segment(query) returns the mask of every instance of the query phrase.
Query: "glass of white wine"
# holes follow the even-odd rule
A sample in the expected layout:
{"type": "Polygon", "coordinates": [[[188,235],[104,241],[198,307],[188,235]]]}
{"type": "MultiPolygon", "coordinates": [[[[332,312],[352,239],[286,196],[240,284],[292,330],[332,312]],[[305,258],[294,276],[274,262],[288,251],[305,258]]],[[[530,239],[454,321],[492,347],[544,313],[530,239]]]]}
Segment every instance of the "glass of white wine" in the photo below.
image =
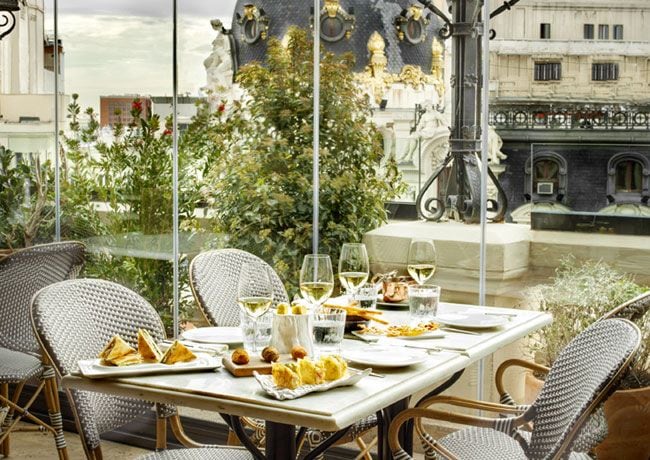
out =
{"type": "Polygon", "coordinates": [[[407,266],[408,272],[418,285],[422,285],[435,274],[436,266],[436,251],[433,241],[429,239],[415,239],[411,241],[409,250],[407,266]]]}
{"type": "Polygon", "coordinates": [[[360,287],[364,285],[368,279],[369,275],[369,262],[365,244],[359,243],[345,243],[342,247],[339,262],[339,277],[341,284],[346,290],[347,294],[353,298],[360,287]]]}
{"type": "Polygon", "coordinates": [[[238,287],[238,303],[241,309],[251,318],[253,325],[253,334],[252,351],[257,353],[257,319],[268,311],[273,301],[273,289],[268,266],[259,262],[247,262],[241,266],[238,287]]]}
{"type": "Polygon", "coordinates": [[[300,274],[300,290],[303,297],[305,299],[317,309],[331,296],[334,285],[333,271],[330,256],[321,254],[311,254],[305,256],[303,262],[300,274]]]}

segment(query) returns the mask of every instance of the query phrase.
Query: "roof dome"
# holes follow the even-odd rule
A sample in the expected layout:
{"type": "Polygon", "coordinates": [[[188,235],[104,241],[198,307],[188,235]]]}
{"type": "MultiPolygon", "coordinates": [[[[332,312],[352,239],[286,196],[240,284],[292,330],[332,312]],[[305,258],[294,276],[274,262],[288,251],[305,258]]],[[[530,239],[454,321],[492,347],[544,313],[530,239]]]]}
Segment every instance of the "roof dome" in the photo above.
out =
{"type": "MultiPolygon", "coordinates": [[[[370,53],[367,45],[374,32],[378,32],[384,40],[387,63],[386,71],[398,74],[405,65],[419,66],[423,72],[430,74],[432,66],[432,41],[439,40],[438,32],[443,24],[440,19],[424,10],[416,0],[323,0],[316,16],[320,19],[322,44],[329,51],[337,53],[352,52],[356,58],[355,71],[360,72],[369,64],[370,53]]],[[[255,61],[264,62],[267,49],[268,37],[273,36],[282,39],[291,25],[305,29],[311,27],[314,14],[312,2],[304,0],[238,0],[233,15],[232,32],[235,43],[232,53],[237,67],[255,61]]]]}

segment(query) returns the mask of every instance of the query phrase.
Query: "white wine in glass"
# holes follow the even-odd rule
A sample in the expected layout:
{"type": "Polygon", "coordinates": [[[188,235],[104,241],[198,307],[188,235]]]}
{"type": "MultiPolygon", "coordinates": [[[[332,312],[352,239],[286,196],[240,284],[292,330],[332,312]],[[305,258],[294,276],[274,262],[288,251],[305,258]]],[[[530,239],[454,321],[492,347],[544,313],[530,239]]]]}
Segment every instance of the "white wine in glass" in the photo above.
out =
{"type": "Polygon", "coordinates": [[[345,288],[348,294],[354,296],[360,287],[364,285],[368,279],[369,275],[369,262],[365,245],[361,243],[345,243],[342,247],[339,262],[339,279],[343,288],[345,288]]]}
{"type": "Polygon", "coordinates": [[[316,254],[305,255],[300,274],[300,290],[303,297],[313,306],[318,307],[324,303],[331,295],[334,287],[332,266],[330,257],[328,255],[316,254]]]}
{"type": "Polygon", "coordinates": [[[410,245],[407,266],[408,272],[418,285],[422,285],[435,274],[436,266],[436,254],[435,247],[432,240],[424,239],[417,239],[412,241],[410,245]]]}
{"type": "Polygon", "coordinates": [[[247,262],[242,265],[239,276],[237,301],[241,309],[252,319],[253,327],[253,334],[252,351],[257,353],[257,319],[268,311],[273,301],[273,289],[268,265],[261,262],[247,262]]]}

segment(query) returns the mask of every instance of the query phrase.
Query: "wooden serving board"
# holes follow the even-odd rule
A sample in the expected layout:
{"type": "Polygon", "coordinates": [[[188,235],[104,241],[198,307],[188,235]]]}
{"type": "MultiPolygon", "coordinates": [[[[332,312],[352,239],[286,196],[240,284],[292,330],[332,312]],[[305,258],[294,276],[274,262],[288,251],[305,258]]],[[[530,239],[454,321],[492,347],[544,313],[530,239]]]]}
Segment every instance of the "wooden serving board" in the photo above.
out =
{"type": "MultiPolygon", "coordinates": [[[[222,362],[223,366],[235,377],[247,377],[252,376],[255,371],[262,375],[267,374],[271,374],[272,364],[264,361],[258,356],[250,355],[250,360],[248,364],[242,365],[232,363],[231,354],[228,355],[223,357],[222,362]]],[[[289,362],[293,361],[290,354],[282,354],[278,362],[289,362]]]]}

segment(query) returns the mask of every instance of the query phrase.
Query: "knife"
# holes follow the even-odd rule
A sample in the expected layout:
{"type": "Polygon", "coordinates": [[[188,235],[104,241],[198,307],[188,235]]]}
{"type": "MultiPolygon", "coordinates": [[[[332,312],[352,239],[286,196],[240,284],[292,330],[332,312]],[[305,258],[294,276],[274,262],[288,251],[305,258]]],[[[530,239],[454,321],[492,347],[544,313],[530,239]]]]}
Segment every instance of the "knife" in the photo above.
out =
{"type": "Polygon", "coordinates": [[[443,351],[456,352],[460,354],[465,356],[469,356],[468,351],[464,348],[444,346],[435,346],[431,347],[425,346],[405,344],[399,344],[399,346],[410,348],[427,350],[432,351],[443,351]]]}
{"type": "Polygon", "coordinates": [[[463,329],[459,329],[451,327],[444,326],[439,328],[441,330],[458,333],[472,335],[481,335],[480,333],[467,330],[463,329]]]}

